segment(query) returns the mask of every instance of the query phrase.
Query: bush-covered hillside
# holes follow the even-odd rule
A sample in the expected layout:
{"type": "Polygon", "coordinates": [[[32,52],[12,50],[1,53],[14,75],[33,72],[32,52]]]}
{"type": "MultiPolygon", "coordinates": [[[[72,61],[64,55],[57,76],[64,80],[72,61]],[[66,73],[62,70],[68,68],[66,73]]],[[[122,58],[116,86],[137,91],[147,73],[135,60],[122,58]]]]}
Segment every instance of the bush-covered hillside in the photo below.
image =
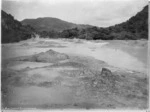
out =
{"type": "Polygon", "coordinates": [[[2,15],[1,17],[2,31],[2,43],[17,42],[21,40],[25,40],[26,39],[31,38],[31,36],[34,36],[34,29],[29,26],[23,26],[19,21],[15,20],[13,16],[9,14],[5,13],[7,12],[1,11],[2,15]]]}
{"type": "Polygon", "coordinates": [[[105,40],[120,39],[122,40],[127,39],[132,39],[130,40],[139,39],[148,39],[148,6],[146,6],[142,11],[138,13],[134,16],[132,17],[127,21],[123,23],[113,26],[106,28],[102,28],[94,27],[83,29],[80,30],[76,28],[72,29],[64,30],[64,31],[60,33],[60,37],[67,38],[72,38],[76,37],[76,38],[92,40],[101,39],[105,40]]]}
{"type": "Polygon", "coordinates": [[[133,40],[138,39],[148,39],[148,6],[145,6],[142,11],[139,12],[128,20],[126,22],[105,28],[94,27],[89,25],[79,25],[71,23],[66,22],[55,18],[42,18],[31,20],[27,20],[22,21],[22,23],[28,25],[24,27],[21,23],[16,20],[14,20],[13,16],[2,11],[2,41],[3,43],[10,42],[16,42],[22,40],[28,39],[29,38],[33,35],[34,29],[29,26],[30,24],[32,27],[32,24],[37,25],[34,27],[36,31],[41,37],[46,38],[77,38],[91,40],[95,40],[99,39],[106,40],[124,40],[129,39],[133,40]],[[76,27],[77,28],[72,28],[72,27],[76,27]]]}

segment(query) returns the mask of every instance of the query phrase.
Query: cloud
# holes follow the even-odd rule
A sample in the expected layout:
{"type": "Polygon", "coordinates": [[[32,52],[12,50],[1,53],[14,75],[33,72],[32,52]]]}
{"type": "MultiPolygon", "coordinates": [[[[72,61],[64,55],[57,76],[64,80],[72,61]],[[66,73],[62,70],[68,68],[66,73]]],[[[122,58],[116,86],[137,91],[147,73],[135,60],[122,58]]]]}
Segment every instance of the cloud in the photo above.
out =
{"type": "Polygon", "coordinates": [[[108,26],[116,24],[125,21],[138,12],[147,4],[147,0],[3,0],[2,3],[2,9],[9,13],[11,13],[16,19],[21,20],[28,18],[48,17],[54,17],[59,18],[66,21],[82,24],[88,24],[102,26],[108,26]]]}

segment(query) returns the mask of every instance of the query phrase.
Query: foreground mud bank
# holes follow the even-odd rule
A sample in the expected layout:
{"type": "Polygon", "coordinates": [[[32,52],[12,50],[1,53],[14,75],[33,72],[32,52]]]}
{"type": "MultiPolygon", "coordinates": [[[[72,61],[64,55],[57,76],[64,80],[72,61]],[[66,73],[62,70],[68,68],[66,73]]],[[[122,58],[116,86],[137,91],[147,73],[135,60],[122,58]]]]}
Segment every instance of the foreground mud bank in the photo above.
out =
{"type": "Polygon", "coordinates": [[[122,108],[126,109],[130,108],[131,109],[144,109],[148,107],[148,77],[146,73],[146,63],[144,63],[135,56],[131,56],[128,54],[121,55],[119,50],[118,56],[122,56],[122,61],[120,57],[117,58],[121,60],[115,60],[117,55],[113,55],[112,51],[107,51],[106,48],[110,42],[94,42],[79,40],[46,40],[32,41],[30,40],[14,44],[3,45],[2,50],[2,56],[3,60],[2,67],[2,107],[11,109],[22,108],[26,109],[29,108],[50,109],[75,108],[94,109],[92,108],[103,109],[113,108],[122,109],[122,108]],[[123,64],[116,64],[121,63],[123,64]]]}

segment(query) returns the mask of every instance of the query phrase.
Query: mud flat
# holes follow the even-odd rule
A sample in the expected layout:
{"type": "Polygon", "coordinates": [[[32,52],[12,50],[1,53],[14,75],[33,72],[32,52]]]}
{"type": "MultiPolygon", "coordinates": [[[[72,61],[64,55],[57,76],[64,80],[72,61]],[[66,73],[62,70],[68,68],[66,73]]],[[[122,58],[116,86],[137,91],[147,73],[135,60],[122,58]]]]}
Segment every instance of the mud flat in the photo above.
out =
{"type": "Polygon", "coordinates": [[[140,44],[144,42],[138,41],[134,43],[133,41],[121,42],[125,44],[119,44],[119,41],[98,41],[100,42],[80,40],[76,39],[72,40],[57,39],[53,40],[47,39],[41,39],[34,41],[30,41],[30,40],[12,44],[6,44],[2,46],[2,57],[3,61],[2,65],[2,107],[10,109],[22,108],[53,109],[72,108],[77,109],[81,108],[86,109],[114,109],[112,108],[121,109],[146,109],[148,106],[148,77],[146,73],[147,67],[147,63],[143,60],[146,55],[147,54],[139,55],[142,52],[140,51],[147,48],[146,45],[140,44]],[[131,54],[124,49],[126,45],[128,50],[130,46],[135,50],[136,54],[131,54]],[[135,46],[129,45],[133,43],[135,44],[135,46]]]}

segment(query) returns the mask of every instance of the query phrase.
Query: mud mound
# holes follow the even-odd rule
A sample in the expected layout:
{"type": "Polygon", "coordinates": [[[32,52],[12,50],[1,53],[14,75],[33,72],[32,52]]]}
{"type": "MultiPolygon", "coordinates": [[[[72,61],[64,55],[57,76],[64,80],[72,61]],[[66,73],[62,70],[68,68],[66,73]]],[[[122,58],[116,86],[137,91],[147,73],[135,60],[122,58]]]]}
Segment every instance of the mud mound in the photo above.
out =
{"type": "Polygon", "coordinates": [[[76,68],[81,68],[85,67],[85,65],[81,63],[69,61],[70,62],[57,63],[52,65],[52,67],[71,67],[69,66],[76,68]]]}
{"type": "Polygon", "coordinates": [[[25,56],[17,58],[16,59],[16,60],[23,61],[39,62],[49,62],[47,63],[51,62],[52,63],[57,62],[63,60],[70,59],[68,58],[70,57],[65,54],[56,52],[52,50],[50,50],[45,52],[44,52],[30,56],[25,56]]]}
{"type": "Polygon", "coordinates": [[[112,92],[114,90],[116,78],[115,75],[114,76],[110,70],[106,68],[102,68],[102,69],[101,73],[96,75],[96,77],[92,79],[92,86],[95,87],[102,89],[107,89],[107,90],[112,92]]]}
{"type": "Polygon", "coordinates": [[[111,96],[113,95],[119,98],[124,98],[127,102],[134,99],[135,100],[139,100],[139,99],[144,102],[147,102],[147,96],[148,92],[147,87],[148,82],[146,78],[142,78],[140,77],[127,74],[122,74],[120,75],[112,73],[109,69],[105,68],[102,68],[102,70],[100,74],[96,74],[94,77],[90,77],[85,80],[87,81],[88,79],[88,83],[90,83],[91,84],[87,86],[93,90],[91,91],[98,91],[98,92],[106,94],[111,96]]]}
{"type": "Polygon", "coordinates": [[[30,44],[28,43],[24,43],[19,46],[30,46],[30,44]]]}

